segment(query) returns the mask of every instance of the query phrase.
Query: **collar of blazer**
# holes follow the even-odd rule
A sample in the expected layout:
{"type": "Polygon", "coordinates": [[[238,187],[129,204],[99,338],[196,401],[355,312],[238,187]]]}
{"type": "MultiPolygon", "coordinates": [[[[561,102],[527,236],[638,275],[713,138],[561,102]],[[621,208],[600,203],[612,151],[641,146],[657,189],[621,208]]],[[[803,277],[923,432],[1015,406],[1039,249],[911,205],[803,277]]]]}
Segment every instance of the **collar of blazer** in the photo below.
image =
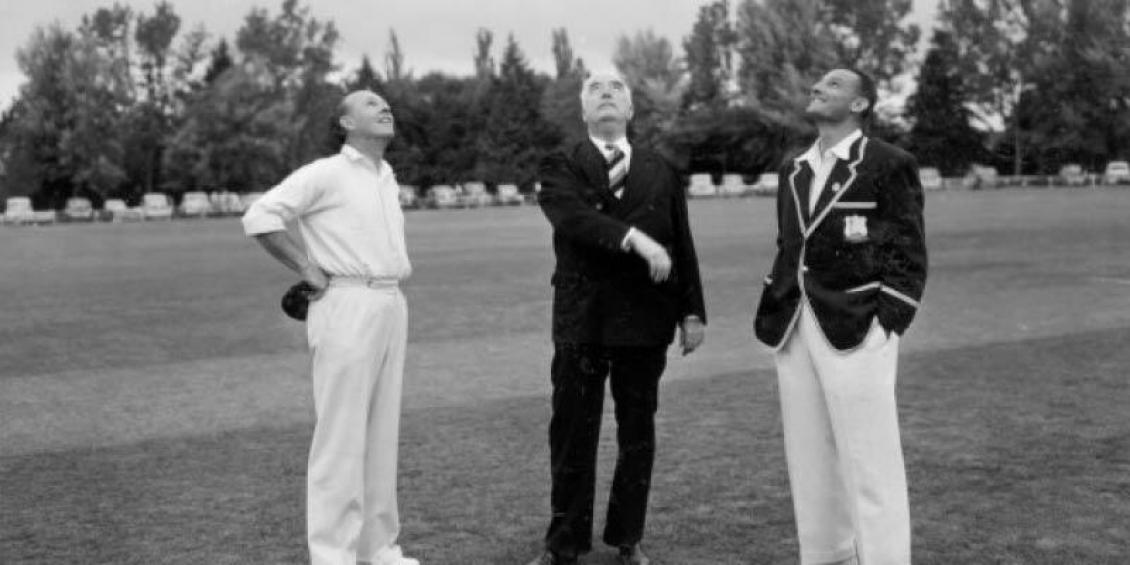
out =
{"type": "Polygon", "coordinates": [[[838,160],[828,177],[814,210],[814,218],[809,217],[807,204],[811,182],[814,174],[803,158],[804,153],[793,159],[792,172],[789,176],[789,182],[800,226],[805,238],[809,237],[824,219],[837,201],[847,192],[858,177],[858,168],[866,156],[869,139],[863,135],[851,147],[848,160],[838,160]]]}

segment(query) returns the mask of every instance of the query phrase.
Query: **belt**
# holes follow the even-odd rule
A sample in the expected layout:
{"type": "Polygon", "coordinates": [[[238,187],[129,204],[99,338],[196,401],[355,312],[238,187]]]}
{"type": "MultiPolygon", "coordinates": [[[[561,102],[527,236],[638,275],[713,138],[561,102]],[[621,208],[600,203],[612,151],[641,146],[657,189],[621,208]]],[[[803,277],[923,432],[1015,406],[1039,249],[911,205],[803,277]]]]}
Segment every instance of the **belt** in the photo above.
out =
{"type": "Polygon", "coordinates": [[[399,279],[391,278],[385,278],[358,276],[332,276],[329,280],[329,286],[355,286],[366,287],[374,289],[394,289],[398,288],[399,279]]]}

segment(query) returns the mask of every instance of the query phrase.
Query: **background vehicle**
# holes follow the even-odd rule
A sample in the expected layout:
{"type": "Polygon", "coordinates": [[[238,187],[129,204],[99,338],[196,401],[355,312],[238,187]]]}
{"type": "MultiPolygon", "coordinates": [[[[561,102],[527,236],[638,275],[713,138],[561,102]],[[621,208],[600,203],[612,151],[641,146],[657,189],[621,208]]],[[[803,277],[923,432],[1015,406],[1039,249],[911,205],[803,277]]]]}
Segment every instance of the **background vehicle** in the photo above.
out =
{"type": "Polygon", "coordinates": [[[1118,184],[1130,184],[1130,164],[1126,161],[1111,161],[1106,167],[1103,176],[1103,184],[1111,185],[1118,184]]]}
{"type": "Polygon", "coordinates": [[[691,175],[689,185],[687,191],[688,196],[694,198],[706,198],[713,197],[718,195],[718,189],[713,183],[710,175],[705,173],[697,173],[691,175]]]}
{"type": "Polygon", "coordinates": [[[1059,169],[1058,181],[1067,186],[1083,186],[1087,184],[1088,179],[1086,174],[1081,165],[1077,164],[1065,164],[1059,169]]]}
{"type": "Polygon", "coordinates": [[[525,201],[517,186],[513,184],[501,184],[497,186],[496,205],[522,205],[525,201]]]}
{"type": "Polygon", "coordinates": [[[476,181],[472,181],[463,184],[462,187],[464,192],[463,196],[465,207],[474,208],[488,206],[493,203],[493,197],[488,193],[484,183],[476,181]]]}
{"type": "Polygon", "coordinates": [[[428,189],[425,200],[425,204],[427,208],[446,209],[457,208],[462,206],[459,196],[454,188],[449,185],[437,185],[428,189]]]}
{"type": "Polygon", "coordinates": [[[739,197],[746,196],[752,193],[752,188],[745,183],[740,174],[724,174],[722,178],[722,182],[718,190],[718,194],[725,197],[739,197]]]}
{"type": "Polygon", "coordinates": [[[95,212],[90,200],[84,197],[72,197],[67,199],[62,214],[63,219],[67,221],[76,222],[82,221],[89,222],[94,221],[95,217],[95,212]]]}
{"type": "Polygon", "coordinates": [[[943,188],[943,180],[938,169],[934,167],[923,167],[919,169],[919,178],[921,185],[924,190],[937,190],[943,188]]]}
{"type": "Polygon", "coordinates": [[[3,216],[3,223],[14,225],[21,225],[33,223],[35,220],[35,215],[30,198],[21,196],[22,197],[9,197],[6,201],[6,207],[3,216]]]}
{"type": "Polygon", "coordinates": [[[146,193],[142,197],[141,211],[144,219],[148,220],[153,219],[163,219],[168,220],[172,218],[173,210],[169,200],[168,196],[163,193],[155,193],[146,193]]]}
{"type": "Polygon", "coordinates": [[[778,173],[772,172],[760,174],[752,188],[752,192],[757,195],[771,196],[777,193],[779,186],[779,177],[778,173]]]}
{"type": "Polygon", "coordinates": [[[179,211],[182,216],[193,216],[202,218],[213,213],[214,209],[208,195],[204,192],[200,191],[191,191],[183,194],[180,206],[179,211]]]}
{"type": "Polygon", "coordinates": [[[411,185],[401,185],[400,187],[398,199],[401,209],[416,209],[420,207],[420,203],[416,187],[411,185]]]}

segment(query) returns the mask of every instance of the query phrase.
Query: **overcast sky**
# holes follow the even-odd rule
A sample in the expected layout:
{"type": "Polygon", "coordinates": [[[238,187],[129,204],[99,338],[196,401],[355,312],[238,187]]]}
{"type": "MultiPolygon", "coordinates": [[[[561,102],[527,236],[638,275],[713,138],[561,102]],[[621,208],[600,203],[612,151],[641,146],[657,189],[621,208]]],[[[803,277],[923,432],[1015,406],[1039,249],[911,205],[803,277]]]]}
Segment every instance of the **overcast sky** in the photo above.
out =
{"type": "MultiPolygon", "coordinates": [[[[609,65],[616,40],[622,35],[650,28],[671,41],[680,54],[682,38],[689,33],[699,7],[710,0],[299,0],[320,20],[333,20],[341,35],[336,61],[347,69],[355,68],[362,54],[368,54],[380,71],[391,27],[397,31],[407,67],[420,76],[433,69],[459,75],[471,74],[476,29],[483,27],[494,31],[496,60],[508,34],[512,32],[531,64],[540,71],[552,73],[551,29],[565,26],[576,54],[591,68],[609,65]]],[[[6,108],[25,80],[15,60],[16,50],[25,45],[35,27],[56,21],[73,30],[83,15],[113,4],[113,0],[0,0],[0,107],[6,108]]],[[[201,24],[214,37],[232,38],[252,7],[266,7],[273,15],[279,12],[282,0],[172,0],[172,4],[182,20],[182,31],[201,24]]],[[[921,26],[928,38],[937,0],[914,0],[913,20],[921,26]]],[[[155,0],[116,0],[136,11],[153,13],[155,0]]]]}

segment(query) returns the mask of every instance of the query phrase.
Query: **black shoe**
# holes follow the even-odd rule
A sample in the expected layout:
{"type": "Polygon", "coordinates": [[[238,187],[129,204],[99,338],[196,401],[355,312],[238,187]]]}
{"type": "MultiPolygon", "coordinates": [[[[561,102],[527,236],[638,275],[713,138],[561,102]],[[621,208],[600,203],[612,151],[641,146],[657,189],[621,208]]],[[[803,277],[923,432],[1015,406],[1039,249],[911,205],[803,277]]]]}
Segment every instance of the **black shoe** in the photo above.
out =
{"type": "Polygon", "coordinates": [[[621,565],[650,565],[651,561],[644,553],[639,543],[628,546],[620,546],[619,549],[618,563],[621,565]]]}
{"type": "Polygon", "coordinates": [[[578,562],[576,558],[567,558],[554,553],[553,551],[545,550],[540,556],[529,563],[528,565],[577,565],[578,562]]]}

